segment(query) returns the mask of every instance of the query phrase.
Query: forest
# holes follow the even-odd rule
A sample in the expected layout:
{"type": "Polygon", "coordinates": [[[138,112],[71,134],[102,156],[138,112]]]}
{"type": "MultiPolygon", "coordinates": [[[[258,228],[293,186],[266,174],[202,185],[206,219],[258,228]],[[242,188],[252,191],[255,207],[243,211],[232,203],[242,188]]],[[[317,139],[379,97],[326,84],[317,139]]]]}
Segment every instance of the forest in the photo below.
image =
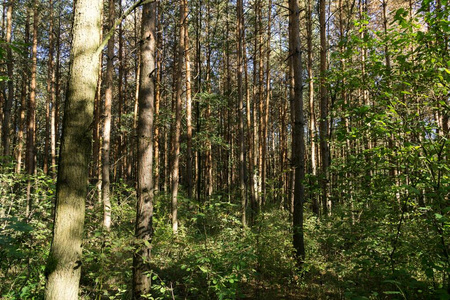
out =
{"type": "Polygon", "coordinates": [[[450,121],[450,5],[448,0],[244,0],[3,0],[1,4],[0,63],[0,299],[36,299],[59,300],[94,299],[431,299],[450,300],[450,121]]]}

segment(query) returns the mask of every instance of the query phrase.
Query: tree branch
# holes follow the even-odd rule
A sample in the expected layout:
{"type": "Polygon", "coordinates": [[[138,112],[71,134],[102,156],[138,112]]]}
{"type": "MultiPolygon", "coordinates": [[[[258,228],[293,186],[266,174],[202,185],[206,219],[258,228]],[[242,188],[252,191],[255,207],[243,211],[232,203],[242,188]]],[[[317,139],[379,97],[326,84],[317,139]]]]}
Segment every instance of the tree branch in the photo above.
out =
{"type": "Polygon", "coordinates": [[[102,42],[97,49],[96,54],[97,55],[101,54],[100,53],[106,45],[109,39],[112,37],[117,26],[129,15],[138,7],[142,5],[158,1],[160,0],[138,0],[131,6],[118,18],[117,18],[112,27],[105,36],[102,42]]]}

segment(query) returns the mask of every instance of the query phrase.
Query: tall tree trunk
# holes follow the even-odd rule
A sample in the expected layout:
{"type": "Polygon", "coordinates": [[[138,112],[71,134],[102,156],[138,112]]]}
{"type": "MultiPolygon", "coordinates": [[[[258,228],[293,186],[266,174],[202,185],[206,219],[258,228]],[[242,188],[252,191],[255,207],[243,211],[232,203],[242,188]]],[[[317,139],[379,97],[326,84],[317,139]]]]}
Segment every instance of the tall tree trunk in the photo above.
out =
{"type": "MultiPolygon", "coordinates": [[[[197,70],[196,74],[197,78],[197,93],[202,93],[202,73],[201,50],[201,35],[200,31],[202,27],[202,0],[199,0],[197,9],[196,44],[196,62],[197,70]]],[[[199,146],[196,154],[197,164],[197,174],[197,200],[200,201],[202,192],[202,152],[199,146]]],[[[196,106],[196,135],[200,134],[201,128],[201,121],[200,112],[201,114],[200,105],[200,101],[197,101],[196,106]]]]}
{"type": "Polygon", "coordinates": [[[93,108],[98,72],[98,60],[100,40],[102,0],[77,0],[75,6],[72,36],[72,44],[69,80],[63,126],[63,133],[59,163],[54,221],[53,238],[46,269],[47,284],[44,297],[48,300],[77,300],[82,261],[82,240],[85,211],[85,201],[87,193],[89,166],[91,151],[93,108]]]}
{"type": "MultiPolygon", "coordinates": [[[[245,80],[246,102],[246,118],[247,128],[248,150],[248,156],[249,166],[248,170],[250,197],[246,197],[250,202],[250,207],[251,211],[249,223],[253,223],[252,219],[256,210],[256,201],[254,183],[255,183],[254,172],[255,165],[254,162],[254,138],[252,126],[252,116],[253,110],[251,109],[251,105],[248,75],[248,64],[246,52],[246,47],[245,30],[242,30],[242,41],[243,59],[245,80]]],[[[244,19],[242,14],[242,26],[244,29],[244,19]]]]}
{"type": "Polygon", "coordinates": [[[190,200],[193,196],[193,170],[192,163],[193,165],[192,144],[192,107],[191,84],[191,70],[190,66],[189,45],[189,38],[187,16],[188,18],[188,5],[187,0],[183,0],[184,12],[184,20],[183,27],[185,40],[184,43],[184,54],[186,74],[186,116],[187,138],[187,168],[188,190],[188,197],[190,200]]]}
{"type": "MultiPolygon", "coordinates": [[[[257,101],[259,93],[259,89],[257,88],[258,74],[258,69],[259,65],[258,59],[262,59],[258,55],[259,39],[258,41],[259,26],[259,22],[255,20],[254,37],[253,67],[253,91],[252,89],[253,99],[252,120],[253,124],[252,128],[253,132],[253,165],[254,167],[251,171],[253,178],[254,187],[253,185],[255,199],[254,208],[252,208],[255,217],[257,213],[259,208],[260,201],[259,190],[259,174],[260,176],[258,165],[258,141],[259,143],[257,128],[258,120],[256,109],[257,111],[257,101]]],[[[256,19],[258,19],[259,5],[259,0],[255,2],[255,8],[256,19]]]]}
{"type": "Polygon", "coordinates": [[[183,0],[180,7],[180,35],[178,47],[178,52],[177,59],[178,57],[175,90],[176,94],[175,105],[175,118],[173,135],[172,140],[172,149],[173,153],[172,166],[172,225],[173,233],[177,235],[178,227],[178,199],[179,177],[179,166],[181,126],[181,117],[182,95],[183,91],[182,84],[182,76],[185,46],[185,30],[184,28],[187,15],[186,6],[187,2],[183,0]]]}
{"type": "MultiPolygon", "coordinates": [[[[10,139],[9,137],[11,113],[14,95],[13,72],[13,56],[11,47],[7,47],[7,63],[8,85],[7,83],[8,91],[8,95],[4,104],[3,111],[2,137],[3,155],[8,157],[10,154],[10,139]]],[[[7,14],[6,42],[11,44],[12,34],[12,16],[13,12],[14,0],[10,0],[8,3],[7,14]]]]}
{"type": "MultiPolygon", "coordinates": [[[[205,82],[206,84],[206,92],[211,95],[211,54],[212,56],[211,39],[213,38],[211,35],[211,1],[207,0],[207,11],[206,34],[206,74],[205,82]]],[[[213,190],[213,168],[212,151],[212,147],[211,138],[206,139],[205,167],[206,191],[206,199],[209,199],[212,194],[213,190]]],[[[211,106],[210,99],[208,99],[206,104],[206,108],[205,119],[209,120],[211,116],[211,106]]],[[[210,132],[213,130],[207,120],[206,130],[210,132]]]]}
{"type": "MultiPolygon", "coordinates": [[[[102,95],[102,77],[103,71],[101,66],[99,70],[97,83],[96,90],[96,94],[94,102],[94,113],[93,136],[93,151],[92,168],[91,177],[95,178],[96,180],[101,181],[101,144],[100,129],[101,123],[100,123],[102,111],[101,105],[102,101],[101,97],[102,95]]],[[[103,58],[102,53],[99,57],[99,65],[102,66],[103,58]]],[[[100,193],[99,197],[99,201],[102,201],[100,193]]],[[[99,187],[100,183],[97,183],[99,187]]]]}
{"type": "Polygon", "coordinates": [[[53,154],[51,150],[52,148],[54,133],[52,129],[54,124],[54,78],[55,80],[54,65],[53,59],[54,53],[53,15],[53,4],[52,0],[50,0],[49,3],[49,44],[48,67],[47,90],[46,117],[46,136],[45,140],[44,161],[44,173],[48,174],[50,173],[54,173],[52,161],[53,154]],[[48,165],[49,161],[49,151],[50,153],[50,169],[48,165]]]}
{"type": "MultiPolygon", "coordinates": [[[[28,69],[28,62],[29,58],[28,55],[23,63],[24,65],[24,70],[22,75],[21,88],[21,103],[20,116],[18,138],[17,160],[16,169],[16,173],[20,173],[22,168],[23,148],[25,140],[24,136],[26,128],[26,120],[25,116],[26,110],[26,105],[28,86],[28,80],[29,76],[28,69]]],[[[27,11],[25,25],[25,44],[29,44],[30,34],[30,11],[28,8],[27,11]]]]}
{"type": "MultiPolygon", "coordinates": [[[[37,0],[35,0],[33,7],[33,35],[32,58],[31,76],[30,93],[30,97],[28,109],[27,122],[27,175],[32,176],[35,172],[35,141],[36,129],[35,131],[36,123],[36,81],[37,63],[38,21],[38,13],[37,0]]],[[[31,178],[29,177],[27,181],[27,200],[26,215],[29,219],[31,212],[32,205],[31,192],[31,178]]]]}
{"type": "MultiPolygon", "coordinates": [[[[156,61],[157,67],[156,72],[155,92],[154,117],[158,119],[160,109],[161,97],[161,90],[163,79],[162,65],[163,55],[163,42],[162,27],[160,17],[156,17],[157,31],[156,42],[157,44],[156,49],[158,49],[155,54],[156,56],[156,61]]],[[[160,128],[162,125],[160,121],[154,128],[154,139],[153,137],[154,145],[154,180],[155,194],[159,193],[160,185],[160,153],[159,149],[160,143],[160,132],[161,132],[160,128]]],[[[160,2],[157,3],[158,16],[162,15],[161,14],[160,2]]]]}
{"type": "MultiPolygon", "coordinates": [[[[125,173],[123,172],[126,165],[126,153],[123,148],[124,144],[124,139],[122,127],[123,117],[126,107],[126,93],[123,92],[124,86],[124,75],[125,63],[123,57],[124,50],[123,43],[123,28],[122,23],[119,24],[118,35],[119,42],[118,57],[119,68],[118,77],[118,118],[116,140],[116,148],[115,155],[116,157],[114,167],[115,165],[114,178],[124,178],[125,173]]],[[[119,16],[121,13],[121,0],[119,0],[119,16]]]]}
{"type": "Polygon", "coordinates": [[[319,15],[320,37],[320,125],[320,144],[322,168],[321,177],[322,201],[322,205],[324,214],[327,214],[330,208],[328,197],[328,174],[329,160],[328,137],[328,93],[326,83],[327,60],[326,25],[325,15],[326,13],[326,0],[319,0],[319,15]]]}
{"type": "MultiPolygon", "coordinates": [[[[263,181],[265,181],[265,178],[263,178],[263,166],[265,166],[265,162],[263,162],[263,148],[265,144],[263,133],[264,129],[264,102],[263,98],[264,90],[264,69],[263,46],[263,40],[262,7],[262,0],[258,0],[257,13],[257,19],[256,23],[258,24],[257,38],[258,42],[258,96],[258,109],[259,117],[258,138],[259,140],[257,152],[258,150],[258,193],[261,195],[259,199],[259,205],[262,206],[265,201],[265,184],[263,187],[263,181]]],[[[255,125],[257,124],[255,121],[255,125]]]]}
{"type": "Polygon", "coordinates": [[[243,0],[238,0],[237,5],[237,35],[238,41],[237,48],[238,46],[237,52],[238,76],[237,80],[238,88],[238,107],[239,129],[239,186],[241,201],[242,225],[246,226],[247,223],[246,218],[246,214],[247,202],[245,190],[245,166],[244,155],[245,151],[244,144],[244,122],[243,91],[243,41],[244,33],[243,35],[244,28],[243,23],[244,19],[243,12],[243,0]]]}
{"type": "MultiPolygon", "coordinates": [[[[313,61],[313,52],[312,37],[313,33],[312,24],[312,0],[307,0],[307,9],[306,13],[307,21],[307,66],[308,78],[309,112],[309,128],[311,152],[311,172],[315,181],[317,173],[316,143],[315,141],[316,129],[315,107],[314,102],[314,92],[313,61]]],[[[320,208],[318,202],[318,198],[313,192],[312,199],[312,209],[315,214],[319,215],[320,208]]]]}
{"type": "Polygon", "coordinates": [[[267,190],[266,186],[267,170],[268,170],[267,163],[268,159],[267,154],[268,147],[267,143],[268,137],[269,115],[269,108],[271,92],[270,83],[270,77],[271,75],[270,70],[271,41],[272,11],[272,0],[269,0],[268,7],[268,21],[267,34],[266,73],[266,97],[264,104],[261,97],[261,101],[263,109],[263,114],[261,119],[262,127],[262,151],[261,155],[262,159],[261,170],[262,190],[263,204],[267,199],[267,190]]]}
{"type": "Polygon", "coordinates": [[[292,143],[292,160],[295,173],[294,196],[293,225],[293,243],[296,254],[296,259],[298,264],[302,263],[305,256],[305,252],[303,230],[303,212],[304,192],[305,166],[304,162],[305,154],[304,131],[303,103],[302,94],[302,74],[301,51],[299,28],[299,17],[300,11],[298,7],[297,0],[289,0],[289,6],[290,10],[289,19],[289,33],[290,55],[292,62],[294,77],[294,97],[292,100],[292,112],[294,116],[292,143]]]}
{"type": "MultiPolygon", "coordinates": [[[[108,41],[106,76],[105,81],[106,88],[105,93],[104,114],[104,121],[102,145],[102,191],[103,213],[103,225],[107,231],[109,230],[111,225],[111,210],[110,187],[110,161],[111,139],[112,102],[113,98],[113,91],[114,63],[113,65],[114,57],[114,33],[108,41]]],[[[113,29],[115,14],[115,5],[114,0],[109,0],[109,11],[108,16],[109,30],[113,29]]]]}
{"type": "Polygon", "coordinates": [[[153,215],[153,199],[154,195],[153,176],[153,159],[152,155],[153,147],[153,125],[155,80],[156,16],[156,2],[144,4],[142,15],[142,26],[140,52],[141,50],[141,57],[139,93],[139,112],[137,132],[138,140],[138,179],[137,198],[138,196],[135,235],[140,242],[138,248],[134,255],[133,262],[133,299],[144,299],[145,295],[150,292],[151,278],[148,273],[149,271],[149,261],[151,257],[151,243],[153,235],[152,219],[153,215]]]}

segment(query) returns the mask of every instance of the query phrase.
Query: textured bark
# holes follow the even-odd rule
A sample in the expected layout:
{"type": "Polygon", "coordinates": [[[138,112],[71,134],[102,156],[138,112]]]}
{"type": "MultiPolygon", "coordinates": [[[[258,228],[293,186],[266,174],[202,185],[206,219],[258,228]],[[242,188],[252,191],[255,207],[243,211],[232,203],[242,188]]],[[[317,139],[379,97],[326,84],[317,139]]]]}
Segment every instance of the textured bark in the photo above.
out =
{"type": "Polygon", "coordinates": [[[290,15],[289,16],[289,33],[290,55],[292,62],[294,77],[294,94],[292,99],[292,112],[294,116],[292,143],[292,161],[295,172],[293,214],[293,245],[296,252],[297,263],[300,264],[304,261],[305,253],[303,227],[303,206],[305,194],[304,188],[305,170],[304,160],[305,156],[304,127],[302,89],[302,75],[301,48],[299,30],[299,16],[300,12],[298,7],[297,0],[289,0],[290,15]]]}
{"type": "MultiPolygon", "coordinates": [[[[161,99],[161,88],[163,76],[162,70],[163,64],[162,65],[163,55],[163,38],[160,18],[157,16],[156,24],[157,22],[157,42],[156,40],[157,45],[156,49],[159,49],[155,52],[157,64],[155,87],[155,102],[154,115],[155,119],[158,119],[160,109],[161,99]]],[[[160,124],[157,124],[154,128],[154,139],[153,137],[154,145],[154,178],[155,194],[159,193],[160,185],[160,153],[159,149],[161,137],[160,124]]],[[[158,12],[158,16],[160,15],[160,1],[157,5],[158,12]]]]}
{"type": "Polygon", "coordinates": [[[140,61],[139,96],[139,108],[137,129],[138,145],[138,167],[137,174],[138,178],[137,193],[137,211],[135,229],[135,236],[138,241],[138,245],[133,258],[133,299],[148,299],[144,296],[150,292],[151,279],[148,275],[149,269],[149,261],[151,257],[151,244],[153,233],[152,221],[153,213],[153,199],[154,195],[153,176],[153,136],[155,76],[156,16],[156,2],[148,3],[143,6],[141,32],[141,41],[140,49],[141,57],[140,61]]]}
{"type": "MultiPolygon", "coordinates": [[[[215,31],[211,27],[211,1],[207,0],[206,4],[207,6],[207,21],[205,25],[206,37],[206,76],[205,81],[206,87],[206,91],[209,95],[212,92],[211,87],[211,71],[212,73],[211,64],[212,48],[210,42],[212,38],[211,31],[215,31]]],[[[206,140],[205,163],[205,175],[206,185],[205,189],[206,193],[206,199],[209,199],[213,192],[213,169],[212,148],[212,144],[209,138],[206,140]]],[[[208,99],[206,106],[205,119],[209,120],[211,116],[211,105],[208,99]]],[[[206,121],[206,130],[210,132],[212,129],[206,121]]]]}
{"type": "MultiPolygon", "coordinates": [[[[252,220],[256,216],[259,206],[260,200],[258,188],[259,184],[258,183],[258,142],[259,142],[257,128],[257,105],[258,91],[257,87],[258,73],[259,60],[261,59],[258,55],[258,49],[259,45],[258,42],[259,22],[255,22],[254,31],[254,41],[253,64],[253,88],[252,92],[253,98],[252,112],[251,115],[253,125],[251,128],[253,132],[252,134],[253,154],[253,168],[251,168],[251,175],[253,178],[253,188],[254,200],[252,203],[252,220]]],[[[255,0],[255,8],[256,18],[258,18],[259,6],[259,2],[255,0]]]]}
{"type": "MultiPolygon", "coordinates": [[[[101,167],[100,163],[101,151],[100,125],[100,121],[102,110],[101,106],[102,76],[103,72],[100,66],[99,70],[96,90],[96,94],[94,102],[94,114],[93,137],[93,153],[91,177],[100,181],[101,179],[101,167]]],[[[99,65],[101,66],[103,59],[103,55],[99,55],[99,65]]],[[[99,195],[98,201],[101,201],[101,195],[99,195]]]]}
{"type": "MultiPolygon", "coordinates": [[[[314,178],[317,174],[317,168],[316,145],[316,119],[315,115],[314,94],[314,85],[313,62],[313,49],[312,40],[313,36],[312,25],[312,0],[308,0],[307,3],[307,46],[307,62],[308,84],[309,106],[309,128],[310,140],[311,150],[310,148],[311,156],[311,172],[314,178]]],[[[312,209],[315,214],[319,216],[320,209],[318,201],[318,198],[314,193],[312,201],[312,209]]]]}
{"type": "MultiPolygon", "coordinates": [[[[27,174],[31,176],[35,173],[35,156],[36,148],[35,150],[36,124],[36,80],[37,64],[38,22],[38,13],[37,0],[35,0],[33,8],[33,35],[32,58],[31,74],[30,93],[30,97],[28,109],[27,122],[27,174]]],[[[31,214],[32,203],[31,192],[31,178],[28,178],[27,183],[27,202],[26,213],[27,219],[31,214]]]]}
{"type": "MultiPolygon", "coordinates": [[[[28,71],[23,71],[21,85],[21,104],[19,126],[18,138],[17,155],[16,173],[21,173],[22,165],[23,152],[23,148],[25,141],[24,135],[26,128],[26,117],[25,115],[26,111],[26,107],[28,80],[29,76],[28,71]]],[[[27,10],[25,25],[25,44],[29,44],[30,34],[30,10],[27,10]]],[[[27,58],[23,63],[26,70],[28,69],[27,58]]]]}
{"type": "MultiPolygon", "coordinates": [[[[263,46],[263,35],[262,12],[262,0],[258,0],[256,9],[258,29],[257,34],[258,48],[257,46],[258,52],[258,96],[257,100],[258,102],[258,110],[259,116],[258,121],[258,141],[259,141],[257,150],[258,152],[258,192],[260,196],[259,201],[259,206],[264,205],[266,192],[265,191],[265,184],[262,182],[265,181],[263,168],[265,167],[265,162],[263,162],[263,147],[265,146],[264,135],[264,102],[263,98],[264,92],[264,69],[263,46]]],[[[255,121],[255,126],[257,124],[255,121]]]]}
{"type": "MultiPolygon", "coordinates": [[[[202,92],[202,72],[201,49],[201,35],[200,31],[202,26],[202,0],[198,2],[197,12],[196,33],[196,65],[197,87],[196,92],[202,92]]],[[[199,201],[201,200],[202,176],[202,153],[199,147],[196,154],[196,166],[197,194],[197,200],[199,201]]],[[[200,103],[201,102],[197,101],[196,106],[196,133],[199,134],[201,130],[201,126],[200,107],[200,103]]]]}
{"type": "Polygon", "coordinates": [[[192,142],[192,107],[191,84],[191,70],[190,66],[189,45],[189,38],[187,18],[188,14],[188,5],[187,0],[183,0],[184,12],[184,22],[182,25],[184,32],[184,52],[185,66],[186,76],[185,74],[186,82],[186,116],[187,138],[187,158],[186,156],[187,165],[188,194],[190,200],[193,196],[193,165],[192,142]]]}
{"type": "MultiPolygon", "coordinates": [[[[250,196],[246,198],[250,201],[251,212],[250,217],[253,218],[253,212],[256,211],[256,203],[254,183],[255,179],[253,173],[254,175],[254,139],[252,127],[252,116],[253,110],[251,110],[251,102],[249,86],[248,79],[248,63],[247,59],[246,50],[245,29],[242,33],[243,49],[243,59],[245,80],[246,102],[246,120],[247,128],[248,150],[248,156],[249,166],[248,171],[250,196]]],[[[244,28],[244,23],[242,20],[242,25],[244,28]]],[[[250,224],[253,220],[249,220],[250,224]]]]}
{"type": "Polygon", "coordinates": [[[328,174],[329,160],[328,137],[328,93],[326,83],[326,72],[327,68],[326,61],[327,50],[326,37],[326,22],[325,18],[326,0],[319,0],[319,14],[320,36],[320,125],[319,123],[320,131],[320,149],[322,165],[321,183],[322,195],[322,205],[324,214],[326,215],[330,208],[328,200],[328,174]]]}
{"type": "Polygon", "coordinates": [[[242,225],[246,226],[247,223],[246,218],[246,211],[247,205],[245,189],[245,166],[244,155],[245,151],[244,144],[244,122],[243,91],[243,33],[244,29],[243,24],[243,0],[238,0],[237,5],[237,35],[238,39],[237,48],[238,78],[237,77],[238,91],[238,107],[239,129],[239,186],[241,201],[241,217],[242,225]]]}
{"type": "MultiPolygon", "coordinates": [[[[102,192],[103,214],[103,226],[109,231],[111,224],[111,211],[110,188],[110,161],[111,139],[112,102],[113,98],[113,86],[114,66],[113,62],[114,58],[114,33],[108,41],[106,76],[105,81],[106,88],[105,95],[104,112],[103,110],[104,121],[102,145],[102,192]]],[[[115,8],[114,5],[114,0],[109,0],[109,8],[108,21],[110,31],[114,25],[115,8]]]]}
{"type": "Polygon", "coordinates": [[[177,59],[178,57],[175,89],[176,96],[175,101],[175,112],[174,129],[172,139],[172,151],[173,156],[172,163],[172,189],[171,193],[172,199],[172,225],[173,233],[177,235],[178,227],[178,219],[177,215],[178,211],[178,199],[179,177],[180,146],[181,126],[181,113],[182,99],[181,99],[183,91],[182,84],[182,76],[185,46],[185,25],[187,13],[186,10],[186,6],[187,2],[183,1],[180,7],[180,35],[178,47],[178,52],[177,59]]]}
{"type": "MultiPolygon", "coordinates": [[[[8,82],[7,87],[8,91],[8,95],[4,104],[3,111],[2,137],[3,155],[8,157],[10,154],[10,139],[9,137],[11,113],[14,95],[13,72],[13,57],[11,48],[7,46],[7,66],[8,82]]],[[[8,3],[7,13],[6,38],[6,43],[11,43],[12,31],[12,16],[13,12],[14,0],[10,0],[8,3]]]]}
{"type": "Polygon", "coordinates": [[[98,48],[100,44],[100,33],[102,0],[77,0],[75,7],[69,82],[63,124],[63,132],[58,172],[55,215],[52,244],[46,270],[47,283],[44,297],[48,300],[73,300],[78,299],[78,292],[82,261],[82,239],[85,211],[85,201],[87,193],[89,166],[91,151],[93,108],[98,72],[98,48]]]}
{"type": "Polygon", "coordinates": [[[49,149],[53,149],[54,137],[54,132],[53,128],[55,115],[54,117],[54,79],[55,79],[53,58],[54,54],[54,45],[53,22],[53,4],[52,0],[50,0],[49,3],[49,52],[47,65],[48,65],[47,89],[46,116],[46,134],[45,139],[44,162],[44,173],[49,174],[52,170],[52,162],[53,152],[49,149]]]}
{"type": "Polygon", "coordinates": [[[261,148],[262,148],[261,157],[262,161],[261,168],[262,196],[263,198],[262,202],[264,203],[267,199],[267,193],[266,182],[268,167],[266,162],[270,159],[267,157],[268,147],[267,143],[268,139],[269,113],[269,107],[271,94],[270,85],[271,68],[270,67],[271,43],[271,37],[272,15],[271,11],[272,7],[272,0],[269,0],[268,7],[268,24],[267,28],[266,71],[266,83],[265,100],[260,103],[262,103],[263,113],[261,120],[262,128],[262,139],[261,148]]]}

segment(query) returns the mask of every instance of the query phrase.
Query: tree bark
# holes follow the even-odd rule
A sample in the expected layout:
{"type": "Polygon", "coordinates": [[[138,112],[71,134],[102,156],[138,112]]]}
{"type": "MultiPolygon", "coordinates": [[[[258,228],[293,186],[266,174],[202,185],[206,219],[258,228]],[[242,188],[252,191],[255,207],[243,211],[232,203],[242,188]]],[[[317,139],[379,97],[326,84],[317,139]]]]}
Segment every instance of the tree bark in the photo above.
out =
{"type": "MultiPolygon", "coordinates": [[[[33,35],[32,58],[31,74],[30,95],[30,99],[28,108],[27,123],[27,173],[31,177],[35,172],[35,143],[36,129],[35,131],[36,123],[36,82],[37,62],[38,18],[39,18],[38,13],[37,0],[35,0],[33,7],[33,35]]],[[[28,219],[31,214],[32,203],[31,194],[31,178],[29,177],[27,180],[27,200],[26,215],[28,219]]]]}
{"type": "Polygon", "coordinates": [[[292,161],[295,172],[293,214],[293,243],[296,254],[296,260],[299,265],[304,261],[305,253],[303,227],[303,216],[304,188],[305,171],[304,158],[305,154],[304,131],[303,105],[302,92],[302,75],[301,48],[299,30],[299,17],[300,11],[298,7],[297,0],[289,0],[289,7],[290,11],[289,18],[289,31],[290,55],[292,62],[294,77],[294,97],[292,100],[292,112],[294,116],[292,143],[292,161]]]}
{"type": "Polygon", "coordinates": [[[237,36],[238,40],[237,47],[238,47],[237,52],[238,76],[237,80],[238,88],[238,107],[239,129],[239,186],[241,201],[241,221],[243,226],[247,225],[246,214],[247,202],[245,190],[245,166],[244,155],[245,151],[244,144],[244,115],[243,98],[243,38],[244,34],[243,33],[244,29],[243,24],[244,19],[243,16],[243,0],[237,0],[237,36]]]}
{"type": "MultiPolygon", "coordinates": [[[[110,160],[111,138],[112,103],[113,97],[113,89],[114,63],[113,65],[114,57],[114,33],[108,41],[107,59],[107,63],[105,83],[106,87],[105,96],[104,110],[103,114],[104,118],[102,149],[102,191],[103,213],[103,225],[109,232],[111,224],[111,210],[110,187],[110,160]]],[[[109,11],[108,15],[109,31],[114,27],[115,7],[114,0],[109,0],[109,11]]]]}
{"type": "Polygon", "coordinates": [[[186,116],[187,138],[187,155],[186,159],[187,163],[187,169],[188,191],[188,197],[190,200],[193,196],[193,172],[192,137],[192,107],[191,84],[191,70],[190,66],[189,45],[189,38],[187,18],[188,16],[188,5],[187,0],[183,0],[184,12],[184,22],[182,25],[184,32],[184,53],[186,76],[186,116]]]}
{"type": "MultiPolygon", "coordinates": [[[[3,113],[2,135],[3,155],[8,157],[10,154],[10,139],[9,137],[11,113],[14,95],[13,72],[13,56],[11,47],[7,47],[7,69],[8,81],[7,85],[8,91],[8,95],[4,104],[3,113]]],[[[14,0],[10,0],[8,3],[7,13],[6,38],[6,42],[7,44],[11,43],[12,33],[12,16],[13,12],[14,0]]]]}
{"type": "MultiPolygon", "coordinates": [[[[314,94],[313,59],[313,50],[312,39],[313,35],[312,26],[312,0],[307,0],[307,12],[306,10],[307,17],[307,56],[308,54],[307,63],[308,80],[309,110],[309,126],[311,159],[311,171],[314,179],[317,174],[317,168],[316,145],[315,139],[316,137],[316,120],[315,115],[314,94]]],[[[320,209],[317,196],[314,193],[312,196],[312,209],[315,215],[319,215],[320,209]]]]}
{"type": "Polygon", "coordinates": [[[173,157],[172,162],[172,225],[173,233],[177,235],[178,227],[178,219],[177,215],[178,211],[178,199],[179,177],[180,144],[181,128],[181,113],[182,99],[181,99],[183,91],[182,84],[182,76],[185,46],[185,25],[187,15],[187,11],[186,7],[187,1],[183,0],[180,7],[180,35],[178,47],[178,57],[176,82],[175,116],[172,144],[173,157]]]}
{"type": "Polygon", "coordinates": [[[133,299],[146,299],[150,289],[151,279],[148,275],[149,267],[149,261],[151,257],[151,243],[153,235],[152,219],[153,215],[153,199],[154,195],[153,176],[153,135],[155,76],[156,76],[155,67],[156,25],[156,2],[144,4],[142,14],[141,37],[140,53],[141,51],[140,68],[141,71],[139,81],[139,109],[137,129],[138,143],[138,160],[137,211],[135,229],[135,235],[138,242],[138,246],[133,258],[133,299]]]}
{"type": "Polygon", "coordinates": [[[44,162],[44,174],[54,173],[52,161],[53,156],[53,152],[51,151],[54,140],[53,130],[52,130],[54,123],[54,81],[55,77],[54,68],[53,55],[54,57],[54,45],[53,22],[53,1],[49,0],[49,9],[50,13],[49,20],[49,45],[48,66],[47,89],[46,117],[46,135],[45,139],[44,162]],[[49,157],[50,159],[50,168],[49,165],[49,157]],[[50,152],[50,158],[48,153],[50,152]]]}
{"type": "MultiPolygon", "coordinates": [[[[23,148],[25,140],[24,136],[26,128],[26,119],[25,115],[26,111],[26,103],[28,87],[28,80],[29,76],[28,71],[28,61],[29,57],[27,57],[23,63],[25,68],[22,75],[21,90],[21,101],[20,116],[18,138],[17,160],[16,169],[16,173],[21,173],[22,166],[23,152],[23,148]]],[[[29,44],[30,32],[30,10],[27,10],[25,25],[25,44],[29,44]]]]}
{"type": "Polygon", "coordinates": [[[329,160],[328,137],[328,99],[326,81],[326,73],[327,69],[326,60],[327,49],[326,38],[326,22],[325,17],[326,11],[326,0],[319,0],[319,15],[320,37],[320,125],[319,123],[320,131],[320,144],[322,167],[321,181],[322,195],[322,204],[324,216],[329,211],[330,207],[328,200],[328,174],[329,160]]]}
{"type": "Polygon", "coordinates": [[[93,112],[94,101],[98,72],[98,48],[100,44],[100,35],[102,0],[77,0],[75,5],[69,82],[63,125],[63,134],[60,155],[57,184],[55,216],[52,243],[46,269],[47,284],[44,297],[48,300],[77,300],[82,261],[82,240],[85,211],[85,201],[87,193],[89,166],[91,152],[93,112]]]}

